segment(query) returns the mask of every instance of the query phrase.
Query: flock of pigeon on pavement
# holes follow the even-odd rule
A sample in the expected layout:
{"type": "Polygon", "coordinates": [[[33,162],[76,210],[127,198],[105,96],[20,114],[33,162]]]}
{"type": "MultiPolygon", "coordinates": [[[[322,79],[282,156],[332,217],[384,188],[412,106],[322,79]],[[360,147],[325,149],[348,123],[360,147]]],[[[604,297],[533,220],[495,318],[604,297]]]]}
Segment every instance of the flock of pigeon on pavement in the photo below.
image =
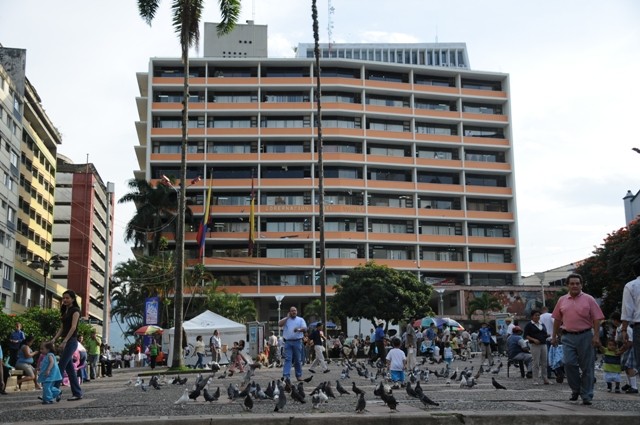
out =
{"type": "MultiPolygon", "coordinates": [[[[364,362],[352,362],[344,359],[340,379],[335,381],[335,390],[331,381],[323,381],[307,395],[303,385],[311,383],[313,375],[294,384],[287,378],[269,381],[265,389],[254,380],[255,369],[260,368],[260,363],[254,363],[247,368],[240,385],[231,383],[226,388],[227,396],[230,401],[242,400],[243,410],[252,411],[255,402],[264,403],[271,401],[275,403],[274,412],[280,412],[286,409],[287,402],[305,404],[309,401],[313,409],[320,409],[323,403],[328,403],[331,398],[353,395],[357,397],[355,412],[362,413],[366,411],[367,401],[365,393],[350,376],[354,370],[358,377],[364,379],[367,385],[374,384],[373,396],[378,397],[392,412],[396,412],[399,403],[392,391],[401,389],[398,385],[390,386],[388,375],[380,363],[375,373],[370,371],[364,362]],[[340,381],[351,381],[351,385],[344,386],[340,381]]],[[[458,384],[460,388],[470,389],[477,385],[480,376],[484,373],[498,375],[502,367],[501,361],[493,368],[486,370],[483,365],[474,373],[474,366],[466,367],[462,370],[457,367],[452,374],[448,365],[439,371],[423,367],[428,360],[424,359],[421,365],[409,372],[407,382],[403,386],[409,399],[417,399],[426,407],[440,405],[426,394],[421,386],[421,382],[426,383],[434,376],[438,379],[445,379],[445,385],[458,384]]],[[[216,378],[216,373],[221,369],[217,363],[211,363],[211,373],[207,376],[198,374],[193,385],[187,386],[182,395],[174,404],[182,408],[189,403],[196,401],[201,397],[207,402],[211,403],[219,400],[221,393],[220,385],[212,393],[209,388],[214,386],[215,379],[223,379],[227,377],[226,371],[216,378]]],[[[137,387],[146,392],[150,387],[160,391],[164,385],[187,385],[189,378],[177,376],[171,379],[166,376],[153,375],[147,384],[141,376],[128,381],[125,385],[137,387]]],[[[507,389],[492,376],[491,381],[495,389],[507,389]]]]}

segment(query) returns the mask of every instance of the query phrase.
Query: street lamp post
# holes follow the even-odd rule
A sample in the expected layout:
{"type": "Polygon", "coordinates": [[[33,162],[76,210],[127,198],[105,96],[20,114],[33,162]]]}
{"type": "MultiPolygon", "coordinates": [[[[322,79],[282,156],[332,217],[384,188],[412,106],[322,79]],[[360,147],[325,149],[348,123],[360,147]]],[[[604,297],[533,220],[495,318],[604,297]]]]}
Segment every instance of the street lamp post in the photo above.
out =
{"type": "MultiPolygon", "coordinates": [[[[62,261],[60,259],[59,255],[56,254],[46,261],[40,257],[38,257],[33,261],[28,266],[33,269],[42,269],[44,278],[43,282],[44,286],[44,291],[43,308],[47,308],[47,291],[48,293],[47,284],[47,279],[51,268],[57,270],[63,267],[62,261]]],[[[52,302],[48,304],[50,308],[52,303],[52,302]]]]}
{"type": "Polygon", "coordinates": [[[546,306],[545,294],[544,287],[544,283],[545,273],[543,272],[539,272],[535,273],[535,274],[538,279],[539,279],[541,288],[542,304],[543,308],[544,307],[546,306]]]}
{"type": "MultiPolygon", "coordinates": [[[[286,295],[276,295],[275,298],[278,303],[278,319],[277,321],[278,323],[281,318],[281,303],[285,296],[286,295]]],[[[279,325],[278,327],[278,334],[279,338],[281,334],[281,329],[279,325]]]]}
{"type": "Polygon", "coordinates": [[[439,312],[438,312],[440,317],[442,317],[444,312],[444,306],[443,295],[445,291],[445,289],[443,288],[437,288],[436,291],[439,295],[439,309],[438,307],[439,312]]]}

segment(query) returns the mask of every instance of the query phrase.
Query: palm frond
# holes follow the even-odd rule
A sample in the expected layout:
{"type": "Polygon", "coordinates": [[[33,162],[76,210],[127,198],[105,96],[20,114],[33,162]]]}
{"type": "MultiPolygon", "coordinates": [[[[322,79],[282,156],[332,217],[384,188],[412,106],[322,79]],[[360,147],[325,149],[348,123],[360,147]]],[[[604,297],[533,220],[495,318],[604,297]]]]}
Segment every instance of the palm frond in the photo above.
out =
{"type": "Polygon", "coordinates": [[[217,26],[217,32],[218,36],[227,34],[232,31],[236,24],[240,16],[241,6],[240,0],[219,0],[219,7],[221,15],[221,22],[217,26]]]}
{"type": "Polygon", "coordinates": [[[150,26],[152,22],[155,17],[158,7],[159,9],[160,0],[138,0],[138,9],[140,17],[150,26]]]}

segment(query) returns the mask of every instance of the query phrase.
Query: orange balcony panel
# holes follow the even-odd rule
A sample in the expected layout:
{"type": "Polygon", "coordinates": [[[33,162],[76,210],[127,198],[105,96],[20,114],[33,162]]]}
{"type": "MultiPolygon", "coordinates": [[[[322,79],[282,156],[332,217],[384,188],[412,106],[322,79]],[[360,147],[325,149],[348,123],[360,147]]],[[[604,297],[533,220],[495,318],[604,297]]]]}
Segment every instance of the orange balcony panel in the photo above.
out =
{"type": "MultiPolygon", "coordinates": [[[[281,267],[286,264],[287,267],[313,267],[313,258],[273,258],[251,257],[204,257],[205,266],[217,267],[224,267],[222,266],[239,268],[248,267],[281,267]]],[[[196,259],[191,259],[186,262],[189,265],[197,264],[200,260],[196,259]]]]}
{"type": "Polygon", "coordinates": [[[206,103],[202,102],[189,102],[189,111],[196,111],[205,110],[207,105],[206,103]]]}
{"type": "Polygon", "coordinates": [[[261,205],[257,207],[257,211],[261,213],[276,213],[280,214],[285,213],[291,213],[312,214],[317,212],[317,207],[310,205],[261,205]]]}
{"type": "MultiPolygon", "coordinates": [[[[362,104],[353,103],[335,102],[328,102],[322,104],[322,108],[323,112],[330,111],[363,111],[364,108],[362,104]]],[[[317,107],[317,103],[314,103],[313,105],[314,111],[317,107]]]]}
{"type": "Polygon", "coordinates": [[[366,185],[370,188],[390,189],[405,190],[414,190],[416,185],[412,182],[385,181],[381,180],[368,180],[366,185]]]}
{"type": "Polygon", "coordinates": [[[251,179],[216,179],[214,180],[209,180],[206,182],[207,188],[210,183],[213,188],[228,187],[242,187],[251,188],[251,179]]]}
{"type": "MultiPolygon", "coordinates": [[[[211,205],[210,209],[210,213],[215,215],[222,214],[235,214],[239,216],[244,214],[244,215],[248,216],[250,211],[248,210],[250,209],[248,205],[238,206],[216,205],[211,205]]],[[[216,196],[216,193],[212,193],[213,196],[216,196]]],[[[224,196],[224,194],[221,195],[224,196]]]]}
{"type": "Polygon", "coordinates": [[[496,138],[474,137],[465,136],[463,141],[465,144],[480,145],[503,146],[510,146],[510,141],[507,139],[496,138]]]}
{"type": "Polygon", "coordinates": [[[372,206],[368,206],[368,213],[372,215],[381,215],[398,217],[405,216],[415,216],[415,208],[408,208],[390,207],[372,206]]]}
{"type": "Polygon", "coordinates": [[[402,115],[411,115],[412,111],[410,107],[395,107],[389,106],[373,105],[369,104],[365,106],[365,111],[370,112],[386,114],[393,115],[401,114],[402,115]]]}
{"type": "Polygon", "coordinates": [[[364,181],[360,179],[333,178],[325,178],[325,183],[324,181],[326,187],[364,187],[364,181]]]}
{"type": "Polygon", "coordinates": [[[189,154],[189,152],[186,156],[188,162],[201,162],[205,161],[205,154],[203,153],[189,154]]]}
{"type": "Polygon", "coordinates": [[[176,102],[153,102],[152,105],[152,110],[156,111],[161,110],[171,110],[182,111],[183,106],[182,103],[176,102]]]}
{"type": "Polygon", "coordinates": [[[354,268],[360,265],[364,265],[367,261],[363,258],[358,258],[354,259],[346,258],[326,258],[326,267],[354,268]]]}
{"type": "Polygon", "coordinates": [[[467,211],[467,218],[487,220],[513,221],[514,217],[513,218],[513,213],[507,212],[480,211],[467,211]]]}
{"type": "Polygon", "coordinates": [[[446,244],[465,244],[465,236],[445,235],[435,235],[423,234],[419,236],[419,242],[423,243],[446,244]]]}
{"type": "Polygon", "coordinates": [[[311,188],[314,184],[314,179],[310,178],[301,178],[303,179],[295,178],[284,178],[280,179],[268,178],[262,178],[260,181],[260,185],[263,187],[276,187],[280,186],[295,187],[304,187],[311,188]]]}
{"type": "Polygon", "coordinates": [[[449,210],[439,209],[421,208],[417,210],[420,217],[428,217],[451,218],[464,218],[464,211],[460,210],[449,210]]]}
{"type": "Polygon", "coordinates": [[[260,131],[262,135],[294,135],[309,136],[312,134],[312,130],[309,126],[305,128],[261,128],[260,131]]]}
{"type": "Polygon", "coordinates": [[[456,135],[447,135],[431,134],[415,133],[415,139],[419,141],[440,142],[461,143],[461,137],[456,135]]]}
{"type": "Polygon", "coordinates": [[[463,261],[426,261],[424,260],[420,262],[421,269],[424,271],[425,269],[446,270],[450,269],[459,270],[463,270],[467,269],[467,263],[463,261]]]}
{"type": "Polygon", "coordinates": [[[234,154],[216,154],[208,153],[206,157],[208,161],[225,162],[240,161],[244,162],[253,161],[258,161],[258,153],[234,154]]]}
{"type": "Polygon", "coordinates": [[[402,241],[407,242],[417,242],[417,234],[397,233],[389,233],[369,232],[368,237],[368,241],[387,241],[398,242],[402,241]]]}
{"type": "Polygon", "coordinates": [[[438,86],[419,84],[414,84],[413,87],[414,90],[419,92],[434,93],[439,93],[452,94],[456,95],[459,93],[459,89],[455,87],[448,87],[438,86]]]}
{"type": "Polygon", "coordinates": [[[287,86],[296,85],[311,85],[312,81],[311,77],[264,77],[259,80],[262,85],[271,85],[271,84],[287,86]]]}
{"type": "Polygon", "coordinates": [[[155,128],[151,128],[151,135],[154,136],[181,136],[182,134],[182,129],[180,128],[157,128],[153,127],[155,128]]]}
{"type": "Polygon", "coordinates": [[[260,239],[279,239],[286,240],[303,241],[307,241],[311,240],[312,232],[260,232],[260,239]]]}
{"type": "Polygon", "coordinates": [[[261,103],[260,108],[263,110],[289,110],[293,109],[298,110],[312,110],[312,103],[308,102],[276,102],[278,103],[270,102],[261,103]]]}
{"type": "Polygon", "coordinates": [[[153,77],[152,80],[152,84],[177,85],[183,85],[184,83],[184,78],[182,77],[153,77]]]}
{"type": "Polygon", "coordinates": [[[206,108],[209,110],[257,110],[259,106],[257,102],[249,103],[216,103],[210,102],[206,104],[206,108]]]}
{"type": "MultiPolygon", "coordinates": [[[[344,153],[328,152],[324,152],[323,155],[323,161],[339,161],[360,162],[364,162],[365,158],[364,154],[354,154],[344,153]]],[[[314,157],[318,157],[315,154],[314,157]]]]}
{"type": "Polygon", "coordinates": [[[472,169],[495,170],[504,170],[508,171],[511,170],[511,165],[507,163],[488,162],[474,161],[465,161],[465,167],[468,169],[472,169]]]}
{"type": "MultiPolygon", "coordinates": [[[[358,86],[363,86],[363,80],[358,78],[331,77],[321,77],[321,83],[326,91],[326,86],[331,85],[337,85],[358,86]]],[[[315,78],[313,80],[314,88],[317,83],[317,81],[315,78]]]]}
{"type": "Polygon", "coordinates": [[[480,237],[468,236],[468,244],[487,245],[498,245],[515,246],[515,239],[507,237],[480,237]]]}
{"type": "Polygon", "coordinates": [[[326,236],[327,241],[335,242],[340,241],[348,241],[352,240],[365,241],[366,239],[366,234],[363,232],[326,232],[325,236],[326,236]]]}
{"type": "Polygon", "coordinates": [[[207,135],[216,136],[236,136],[243,135],[257,137],[258,135],[258,128],[207,128],[207,135]]]}
{"type": "Polygon", "coordinates": [[[395,90],[401,90],[410,91],[411,87],[410,84],[406,83],[390,82],[374,80],[364,80],[365,87],[372,88],[381,88],[395,90]]]}
{"type": "Polygon", "coordinates": [[[166,154],[152,153],[150,157],[151,161],[180,161],[181,159],[181,154],[166,154]]]}
{"type": "Polygon", "coordinates": [[[280,162],[295,161],[312,161],[313,159],[311,153],[263,153],[259,158],[263,161],[276,161],[280,162]]]}
{"type": "Polygon", "coordinates": [[[365,214],[365,207],[360,205],[332,205],[328,204],[330,205],[325,205],[325,212],[332,214],[342,214],[346,213],[353,214],[365,214]]]}
{"type": "Polygon", "coordinates": [[[188,207],[194,215],[203,215],[204,213],[204,206],[202,205],[188,205],[188,207]]]}
{"type": "Polygon", "coordinates": [[[388,164],[403,164],[412,165],[414,162],[414,158],[412,157],[388,156],[380,155],[367,155],[367,162],[376,162],[388,164]]]}
{"type": "Polygon", "coordinates": [[[413,138],[413,133],[407,131],[405,132],[393,131],[371,130],[367,130],[366,134],[368,138],[394,139],[406,139],[408,140],[413,138]]]}
{"type": "Polygon", "coordinates": [[[462,161],[458,160],[433,159],[430,158],[416,158],[416,164],[420,166],[436,167],[457,168],[462,168],[462,161]]]}
{"type": "Polygon", "coordinates": [[[467,185],[466,188],[466,193],[481,194],[487,194],[508,195],[512,195],[512,188],[506,187],[479,186],[467,185]]]}
{"type": "Polygon", "coordinates": [[[432,117],[441,118],[446,118],[457,119],[460,117],[460,113],[457,111],[449,111],[437,110],[417,108],[413,110],[416,116],[432,117]]]}
{"type": "Polygon", "coordinates": [[[252,77],[230,77],[232,78],[224,77],[209,77],[207,80],[207,84],[212,85],[258,85],[258,78],[252,77]]]}
{"type": "Polygon", "coordinates": [[[204,77],[190,77],[189,80],[189,84],[190,86],[199,85],[205,85],[206,83],[206,78],[204,77]]]}
{"type": "Polygon", "coordinates": [[[417,187],[419,191],[434,192],[463,192],[463,188],[462,185],[443,184],[429,183],[417,183],[417,187]]]}
{"type": "MultiPolygon", "coordinates": [[[[345,136],[360,137],[364,137],[364,129],[346,128],[341,128],[323,127],[323,136],[345,136]]],[[[314,135],[317,135],[317,129],[314,129],[314,135]]]]}
{"type": "Polygon", "coordinates": [[[485,121],[502,122],[508,122],[508,119],[506,115],[498,114],[490,114],[468,113],[462,113],[462,119],[475,120],[485,121]]]}
{"type": "Polygon", "coordinates": [[[462,88],[460,93],[464,96],[478,96],[483,97],[502,98],[506,98],[506,92],[502,91],[481,90],[475,89],[468,89],[462,88]]]}
{"type": "Polygon", "coordinates": [[[412,260],[401,260],[379,259],[374,259],[375,263],[381,265],[396,269],[415,269],[416,265],[416,262],[412,260]]]}
{"type": "Polygon", "coordinates": [[[516,263],[487,263],[469,262],[469,269],[472,271],[516,271],[516,263]]]}
{"type": "Polygon", "coordinates": [[[215,229],[209,229],[205,237],[210,240],[231,240],[248,241],[248,236],[249,238],[248,232],[230,232],[226,231],[220,232],[216,232],[215,229]]]}

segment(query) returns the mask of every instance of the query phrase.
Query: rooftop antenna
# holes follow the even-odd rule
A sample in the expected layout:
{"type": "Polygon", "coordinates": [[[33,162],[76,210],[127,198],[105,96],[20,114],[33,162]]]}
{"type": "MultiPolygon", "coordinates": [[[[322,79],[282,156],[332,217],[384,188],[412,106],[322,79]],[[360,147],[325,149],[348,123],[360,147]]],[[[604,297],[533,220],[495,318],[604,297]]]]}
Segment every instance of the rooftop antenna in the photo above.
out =
{"type": "Polygon", "coordinates": [[[437,44],[438,42],[438,26],[436,25],[435,43],[437,44]]]}
{"type": "Polygon", "coordinates": [[[333,41],[332,35],[333,27],[333,15],[335,11],[335,9],[332,5],[332,1],[328,0],[328,22],[327,26],[328,34],[328,51],[331,52],[332,45],[333,41]]]}
{"type": "Polygon", "coordinates": [[[252,19],[255,23],[255,0],[253,0],[252,3],[252,19]]]}

